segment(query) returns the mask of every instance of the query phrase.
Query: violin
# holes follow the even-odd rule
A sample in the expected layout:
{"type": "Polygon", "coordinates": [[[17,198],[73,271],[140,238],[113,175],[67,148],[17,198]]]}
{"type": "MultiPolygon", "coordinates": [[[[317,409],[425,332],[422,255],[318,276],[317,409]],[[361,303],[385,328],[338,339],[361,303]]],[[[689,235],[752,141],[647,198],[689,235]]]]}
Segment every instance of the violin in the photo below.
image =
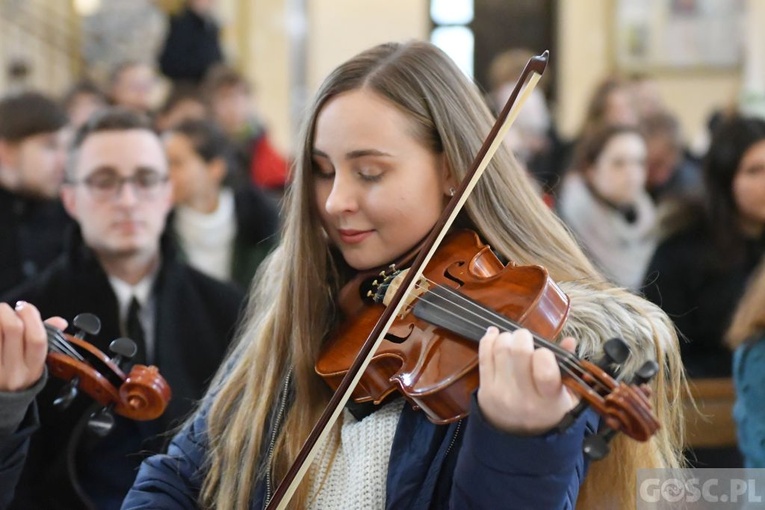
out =
{"type": "Polygon", "coordinates": [[[111,342],[110,350],[115,356],[111,358],[84,339],[85,333],[96,334],[100,331],[100,320],[92,314],[79,314],[72,323],[80,330],[73,336],[50,325],[45,324],[48,342],[46,365],[51,376],[67,381],[53,405],[61,410],[66,409],[81,390],[103,407],[90,416],[88,427],[99,435],[106,435],[115,424],[112,412],[132,420],[144,421],[158,418],[164,412],[171,397],[171,388],[155,366],[133,365],[129,373],[125,374],[120,365],[133,357],[137,350],[135,343],[127,338],[119,338],[111,342]]]}
{"type": "MultiPolygon", "coordinates": [[[[652,412],[650,387],[646,383],[658,367],[652,360],[638,371],[640,375],[632,384],[614,379],[615,366],[626,359],[627,345],[611,343],[605,359],[599,364],[583,360],[546,339],[557,337],[569,313],[569,300],[541,266],[504,265],[474,231],[458,230],[447,236],[427,266],[419,282],[390,327],[352,394],[355,401],[380,403],[393,392],[398,392],[436,424],[450,423],[468,416],[471,395],[479,386],[477,343],[490,325],[508,332],[522,327],[532,331],[536,347],[548,347],[556,356],[565,385],[600,414],[609,430],[622,432],[635,439],[646,442],[658,429],[659,424],[652,412]]],[[[358,310],[342,324],[325,345],[316,364],[316,371],[335,390],[346,374],[370,326],[376,323],[407,270],[394,267],[375,276],[353,279],[340,294],[346,296],[341,308],[358,310]],[[360,309],[354,293],[366,304],[360,309]]],[[[599,443],[597,451],[593,444],[585,451],[596,459],[606,454],[599,443]]],[[[582,405],[564,421],[568,424],[585,409],[582,405]]]]}
{"type": "Polygon", "coordinates": [[[604,419],[600,432],[585,438],[584,452],[593,459],[603,458],[609,451],[609,443],[619,431],[644,442],[660,428],[650,403],[651,390],[646,383],[659,371],[655,361],[647,361],[629,382],[615,379],[613,366],[624,362],[629,352],[623,340],[613,339],[606,342],[604,357],[596,363],[579,359],[548,340],[560,331],[568,312],[568,299],[540,267],[506,267],[472,237],[459,234],[456,241],[450,237],[444,252],[444,239],[467,200],[547,66],[549,51],[529,60],[468,171],[406,271],[384,272],[370,287],[344,288],[341,296],[358,296],[376,301],[369,312],[357,304],[338,333],[345,341],[331,339],[315,367],[336,390],[268,504],[267,510],[285,508],[318,451],[317,445],[325,441],[349,399],[379,402],[396,389],[437,423],[447,423],[466,416],[470,394],[478,386],[477,343],[491,324],[504,331],[524,326],[533,332],[535,345],[549,348],[557,357],[565,385],[581,397],[580,403],[566,415],[558,428],[564,429],[591,405],[604,419]],[[513,281],[513,275],[520,275],[520,282],[513,281]],[[330,362],[323,354],[336,358],[330,362]]]}

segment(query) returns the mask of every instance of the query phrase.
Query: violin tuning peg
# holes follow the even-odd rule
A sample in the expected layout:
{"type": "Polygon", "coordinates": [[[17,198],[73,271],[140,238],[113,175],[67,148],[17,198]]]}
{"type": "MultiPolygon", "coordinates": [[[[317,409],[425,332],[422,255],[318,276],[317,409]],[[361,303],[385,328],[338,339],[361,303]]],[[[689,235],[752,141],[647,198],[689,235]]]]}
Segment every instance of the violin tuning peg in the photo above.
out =
{"type": "Polygon", "coordinates": [[[106,437],[113,428],[115,424],[115,419],[110,407],[104,407],[90,415],[87,424],[90,431],[99,437],[106,437]]]}
{"type": "Polygon", "coordinates": [[[620,338],[612,338],[604,343],[603,354],[601,358],[594,363],[612,377],[616,377],[616,369],[628,359],[630,352],[629,347],[625,341],[620,338]]]}
{"type": "Polygon", "coordinates": [[[617,431],[606,427],[596,434],[589,435],[584,439],[583,446],[584,453],[592,460],[599,460],[607,456],[610,451],[610,441],[614,438],[617,433],[617,431]]]}
{"type": "Polygon", "coordinates": [[[119,366],[123,360],[127,361],[133,358],[136,354],[138,349],[136,344],[131,338],[121,337],[112,341],[109,346],[110,352],[116,356],[111,360],[119,366]]]}
{"type": "Polygon", "coordinates": [[[378,280],[375,279],[372,283],[371,285],[374,287],[377,287],[379,284],[378,280]]]}
{"type": "Polygon", "coordinates": [[[62,387],[57,397],[53,402],[54,407],[61,411],[66,410],[71,404],[78,394],[79,377],[75,377],[62,387]]]}
{"type": "Polygon", "coordinates": [[[385,277],[387,273],[386,272],[385,270],[384,270],[379,273],[379,276],[384,277],[385,277]]]}
{"type": "Polygon", "coordinates": [[[627,361],[630,351],[628,344],[623,339],[616,337],[605,342],[604,347],[604,353],[606,358],[613,364],[620,365],[627,361]]]}
{"type": "Polygon", "coordinates": [[[366,297],[371,298],[375,297],[374,296],[374,293],[370,290],[368,291],[367,292],[366,297]]]}
{"type": "Polygon", "coordinates": [[[390,264],[389,268],[391,271],[395,271],[396,269],[396,264],[394,263],[392,264],[390,264]]]}
{"type": "Polygon", "coordinates": [[[659,368],[658,364],[653,360],[647,360],[635,373],[632,383],[639,385],[649,382],[658,372],[659,368]]]}
{"type": "Polygon", "coordinates": [[[96,335],[101,331],[101,321],[96,315],[88,313],[83,313],[77,315],[72,322],[75,327],[79,330],[75,336],[79,338],[83,338],[85,334],[96,335]]]}

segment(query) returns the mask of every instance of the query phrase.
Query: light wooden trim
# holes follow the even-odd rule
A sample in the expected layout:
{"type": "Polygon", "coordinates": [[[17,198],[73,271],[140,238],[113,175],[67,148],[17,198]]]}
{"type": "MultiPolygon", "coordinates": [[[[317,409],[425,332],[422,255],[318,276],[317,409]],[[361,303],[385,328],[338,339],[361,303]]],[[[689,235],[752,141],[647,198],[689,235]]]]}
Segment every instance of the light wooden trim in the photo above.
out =
{"type": "Polygon", "coordinates": [[[685,411],[686,435],[686,445],[690,447],[725,447],[737,445],[736,426],[732,416],[732,411],[735,400],[735,389],[731,378],[705,378],[689,380],[691,395],[696,404],[698,411],[693,407],[692,403],[686,396],[683,400],[685,411]]]}

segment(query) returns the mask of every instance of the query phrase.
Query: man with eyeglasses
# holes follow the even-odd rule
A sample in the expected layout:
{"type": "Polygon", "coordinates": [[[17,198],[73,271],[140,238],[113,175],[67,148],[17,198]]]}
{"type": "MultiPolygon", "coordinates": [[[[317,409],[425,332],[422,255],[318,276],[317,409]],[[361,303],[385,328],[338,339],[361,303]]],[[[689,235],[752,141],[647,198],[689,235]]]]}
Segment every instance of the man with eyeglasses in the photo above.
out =
{"type": "Polygon", "coordinates": [[[0,97],[0,294],[35,276],[62,252],[64,238],[63,233],[71,220],[60,205],[59,190],[63,177],[65,153],[63,138],[67,119],[64,111],[50,98],[38,92],[28,91],[0,97]]]}
{"type": "Polygon", "coordinates": [[[178,260],[168,235],[163,235],[166,217],[171,207],[172,186],[168,179],[168,167],[161,142],[144,117],[129,111],[110,109],[91,119],[77,135],[67,162],[65,181],[61,194],[64,205],[78,226],[65,253],[41,276],[2,298],[12,306],[20,300],[36,305],[44,317],[61,316],[71,321],[78,313],[91,312],[101,319],[101,333],[85,338],[107,354],[110,341],[127,336],[136,341],[138,352],[132,361],[156,365],[172,389],[173,396],[162,418],[147,422],[135,422],[115,415],[116,424],[104,438],[98,436],[100,422],[91,417],[102,410],[86,394],[76,396],[63,411],[52,404],[58,396],[68,400],[66,383],[47,377],[20,391],[0,391],[0,409],[21,409],[12,425],[0,410],[0,492],[4,492],[2,456],[21,449],[37,423],[35,411],[39,412],[39,429],[32,435],[24,470],[11,508],[82,509],[118,509],[144,456],[161,450],[168,434],[191,410],[223,358],[236,325],[243,298],[240,290],[199,273],[178,260]],[[2,430],[14,431],[3,440],[2,430]]]}

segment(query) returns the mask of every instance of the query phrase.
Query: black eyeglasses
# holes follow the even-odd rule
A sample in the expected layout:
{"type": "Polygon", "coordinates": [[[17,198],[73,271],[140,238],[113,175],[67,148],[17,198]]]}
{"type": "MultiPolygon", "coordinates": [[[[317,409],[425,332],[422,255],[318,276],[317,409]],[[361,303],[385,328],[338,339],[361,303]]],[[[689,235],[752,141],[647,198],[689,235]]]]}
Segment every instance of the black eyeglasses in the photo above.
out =
{"type": "Polygon", "coordinates": [[[96,172],[81,180],[68,180],[64,183],[71,185],[85,185],[94,198],[101,200],[113,200],[119,197],[125,184],[130,183],[138,198],[143,199],[151,199],[155,197],[161,185],[167,182],[169,177],[154,171],[140,171],[129,177],[123,177],[115,173],[109,172],[96,172]]]}

